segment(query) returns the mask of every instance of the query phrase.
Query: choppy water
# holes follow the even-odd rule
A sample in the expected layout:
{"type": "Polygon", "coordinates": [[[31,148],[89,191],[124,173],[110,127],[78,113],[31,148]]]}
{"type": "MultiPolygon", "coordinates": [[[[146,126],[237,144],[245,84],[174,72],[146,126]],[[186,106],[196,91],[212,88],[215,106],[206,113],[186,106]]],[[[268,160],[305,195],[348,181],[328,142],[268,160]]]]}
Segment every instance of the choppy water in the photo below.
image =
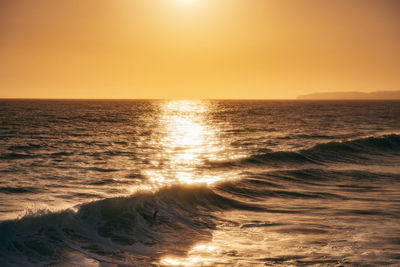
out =
{"type": "Polygon", "coordinates": [[[117,266],[291,266],[304,265],[337,266],[400,265],[400,102],[390,101],[378,102],[224,101],[62,101],[0,100],[0,266],[117,266]]]}

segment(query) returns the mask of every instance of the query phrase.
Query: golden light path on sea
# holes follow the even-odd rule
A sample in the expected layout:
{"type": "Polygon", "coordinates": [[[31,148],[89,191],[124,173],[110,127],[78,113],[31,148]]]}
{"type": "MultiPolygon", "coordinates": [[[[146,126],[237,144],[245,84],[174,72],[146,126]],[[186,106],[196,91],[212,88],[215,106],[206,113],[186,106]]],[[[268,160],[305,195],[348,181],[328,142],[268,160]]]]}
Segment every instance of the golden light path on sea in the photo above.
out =
{"type": "MultiPolygon", "coordinates": [[[[153,142],[152,146],[159,148],[154,154],[150,163],[152,167],[141,172],[147,177],[149,183],[154,190],[164,187],[178,184],[191,185],[201,185],[212,186],[217,183],[233,179],[240,176],[233,170],[214,170],[207,167],[207,162],[212,162],[230,160],[246,156],[240,152],[230,150],[230,141],[222,137],[222,129],[212,121],[212,115],[214,107],[211,101],[176,100],[159,102],[159,108],[158,127],[154,129],[152,138],[153,142]]],[[[198,241],[182,258],[175,255],[168,255],[162,258],[159,263],[164,266],[210,266],[216,262],[225,262],[224,256],[221,259],[222,251],[218,242],[214,244],[198,241]]]]}
{"type": "Polygon", "coordinates": [[[172,266],[211,266],[217,261],[221,262],[221,258],[210,257],[209,254],[216,253],[218,252],[219,248],[215,246],[204,244],[200,244],[195,246],[188,252],[188,256],[180,258],[168,257],[161,259],[161,265],[172,266]]]}
{"type": "Polygon", "coordinates": [[[162,103],[160,107],[159,129],[156,131],[154,145],[159,148],[158,152],[154,155],[151,164],[154,167],[143,172],[152,184],[158,187],[174,184],[211,184],[223,180],[224,178],[200,169],[205,161],[217,161],[224,157],[225,147],[224,142],[217,136],[218,130],[207,122],[210,105],[207,101],[198,101],[181,100],[177,101],[167,101],[162,103]]]}
{"type": "MultiPolygon", "coordinates": [[[[156,132],[155,141],[160,150],[154,157],[152,164],[155,168],[149,170],[145,170],[144,173],[151,183],[157,188],[174,184],[203,184],[210,185],[225,179],[225,178],[214,173],[202,170],[201,166],[203,165],[205,160],[219,160],[224,157],[225,147],[224,143],[218,136],[218,128],[211,124],[208,117],[210,110],[210,103],[206,101],[197,101],[182,100],[178,101],[167,101],[162,103],[160,107],[159,128],[156,132]]],[[[160,260],[160,264],[170,266],[194,266],[211,264],[214,260],[201,253],[216,249],[215,247],[200,244],[193,247],[188,253],[188,257],[178,258],[168,256],[160,260]]]]}

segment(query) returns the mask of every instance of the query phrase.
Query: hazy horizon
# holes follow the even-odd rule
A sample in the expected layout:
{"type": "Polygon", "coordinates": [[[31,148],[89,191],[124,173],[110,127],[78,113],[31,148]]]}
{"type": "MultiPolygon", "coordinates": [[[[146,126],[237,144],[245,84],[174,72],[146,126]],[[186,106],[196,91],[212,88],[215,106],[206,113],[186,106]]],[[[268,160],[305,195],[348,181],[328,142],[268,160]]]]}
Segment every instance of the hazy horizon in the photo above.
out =
{"type": "Polygon", "coordinates": [[[286,101],[317,100],[361,100],[359,101],[368,100],[400,100],[400,90],[395,90],[391,91],[374,91],[370,92],[352,91],[328,92],[315,92],[308,94],[298,95],[294,98],[226,98],[219,99],[213,98],[42,98],[38,97],[34,98],[15,97],[7,98],[0,98],[0,100],[128,100],[167,100],[209,100],[211,101],[216,100],[249,101],[286,101]]]}

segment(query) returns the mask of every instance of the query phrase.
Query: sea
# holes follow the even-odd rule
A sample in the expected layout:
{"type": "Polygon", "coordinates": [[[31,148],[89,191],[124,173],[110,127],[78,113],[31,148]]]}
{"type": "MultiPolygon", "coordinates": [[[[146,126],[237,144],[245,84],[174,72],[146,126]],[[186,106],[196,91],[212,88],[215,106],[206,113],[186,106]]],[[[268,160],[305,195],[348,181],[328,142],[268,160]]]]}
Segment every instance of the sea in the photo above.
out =
{"type": "Polygon", "coordinates": [[[0,266],[400,266],[400,101],[295,101],[211,100],[8,100],[0,100],[0,266]]]}

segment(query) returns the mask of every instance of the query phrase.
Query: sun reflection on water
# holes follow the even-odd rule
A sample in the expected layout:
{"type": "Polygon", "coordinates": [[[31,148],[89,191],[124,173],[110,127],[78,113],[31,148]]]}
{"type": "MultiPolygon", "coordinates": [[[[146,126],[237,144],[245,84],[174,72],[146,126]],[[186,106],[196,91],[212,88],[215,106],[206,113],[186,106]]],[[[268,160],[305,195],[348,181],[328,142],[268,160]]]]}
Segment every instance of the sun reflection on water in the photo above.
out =
{"type": "Polygon", "coordinates": [[[224,262],[224,260],[220,258],[210,257],[211,254],[218,254],[218,247],[205,244],[199,244],[192,248],[188,253],[187,257],[178,258],[170,257],[166,257],[161,260],[161,265],[172,266],[213,266],[217,261],[220,263],[224,262]]]}
{"type": "Polygon", "coordinates": [[[162,102],[159,121],[159,127],[155,131],[155,146],[159,148],[155,154],[151,163],[152,168],[142,171],[153,185],[160,186],[168,185],[177,183],[182,184],[195,184],[199,183],[210,184],[220,181],[224,178],[216,174],[211,174],[202,168],[205,161],[212,160],[219,160],[224,152],[225,148],[223,140],[218,137],[218,128],[209,123],[210,103],[206,101],[195,101],[182,100],[178,101],[174,101],[162,102]]]}
{"type": "MultiPolygon", "coordinates": [[[[152,139],[157,150],[152,157],[151,168],[142,171],[149,181],[152,186],[156,189],[165,186],[180,184],[190,185],[195,184],[211,185],[238,176],[234,171],[221,170],[217,170],[207,167],[207,162],[228,160],[240,156],[237,152],[231,153],[229,141],[223,137],[223,131],[212,121],[213,103],[206,101],[169,101],[160,103],[160,112],[157,128],[153,130],[153,134],[152,139]]],[[[213,266],[216,262],[225,263],[224,257],[221,258],[222,253],[220,247],[209,244],[200,243],[196,245],[188,252],[186,257],[165,256],[159,263],[163,266],[213,266]]]]}

